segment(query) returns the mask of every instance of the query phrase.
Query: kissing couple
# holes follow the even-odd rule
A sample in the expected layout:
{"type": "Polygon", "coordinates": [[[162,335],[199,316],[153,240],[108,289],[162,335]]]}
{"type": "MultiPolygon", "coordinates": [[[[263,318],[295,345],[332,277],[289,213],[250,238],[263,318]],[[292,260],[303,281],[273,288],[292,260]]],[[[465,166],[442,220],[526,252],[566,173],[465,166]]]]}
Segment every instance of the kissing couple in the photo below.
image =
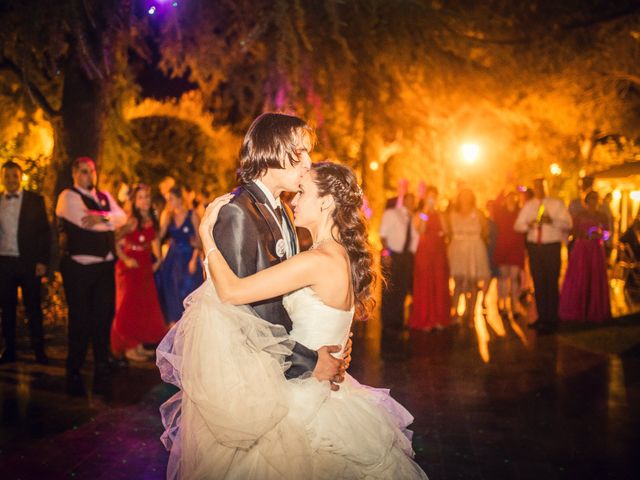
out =
{"type": "Polygon", "coordinates": [[[428,477],[412,459],[411,432],[405,428],[414,420],[410,413],[390,396],[388,390],[363,386],[346,373],[351,352],[350,328],[354,318],[364,318],[372,307],[374,278],[366,224],[361,211],[363,195],[352,169],[336,163],[311,163],[313,132],[301,118],[277,113],[262,113],[247,131],[241,148],[238,174],[240,185],[233,193],[219,197],[208,206],[199,228],[205,256],[206,281],[185,300],[186,309],[180,321],[170,330],[157,349],[157,364],[164,381],[176,385],[181,390],[160,407],[165,431],[161,439],[170,453],[167,474],[169,479],[415,479],[428,477]],[[307,228],[314,242],[309,250],[300,252],[295,228],[307,228]],[[297,192],[292,201],[293,212],[279,198],[282,192],[297,192]]]}

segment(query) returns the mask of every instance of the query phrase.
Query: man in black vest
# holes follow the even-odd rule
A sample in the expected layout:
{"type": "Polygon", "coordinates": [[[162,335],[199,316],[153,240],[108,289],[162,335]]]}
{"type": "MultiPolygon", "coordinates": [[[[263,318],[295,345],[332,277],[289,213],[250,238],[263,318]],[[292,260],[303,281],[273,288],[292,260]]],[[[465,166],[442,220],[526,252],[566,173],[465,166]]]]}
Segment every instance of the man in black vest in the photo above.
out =
{"type": "Polygon", "coordinates": [[[37,362],[43,364],[49,363],[44,350],[43,321],[41,306],[41,279],[46,273],[49,260],[51,235],[43,197],[37,193],[21,190],[22,170],[19,164],[9,160],[1,166],[2,179],[5,191],[0,197],[0,308],[2,312],[2,330],[6,349],[0,359],[0,363],[8,363],[16,360],[16,323],[17,289],[21,288],[23,301],[29,322],[31,341],[37,362]]]}
{"type": "MultiPolygon", "coordinates": [[[[274,113],[264,113],[255,120],[245,136],[240,154],[240,164],[238,175],[241,185],[234,193],[236,197],[221,209],[214,232],[216,244],[232,270],[240,277],[246,277],[266,268],[275,265],[298,252],[299,248],[291,212],[288,206],[279,200],[280,194],[285,191],[298,191],[301,178],[310,170],[311,131],[304,121],[294,116],[274,113]]],[[[344,361],[336,359],[329,353],[339,351],[340,347],[324,346],[316,352],[296,342],[290,359],[291,365],[285,376],[290,379],[311,373],[320,380],[332,381],[334,390],[343,378],[344,361]]],[[[282,303],[282,296],[250,305],[260,317],[272,323],[284,326],[290,332],[293,324],[282,303]]]]}
{"type": "Polygon", "coordinates": [[[96,190],[97,175],[93,159],[80,156],[72,165],[73,186],[61,192],[56,207],[56,212],[63,237],[62,241],[63,255],[61,262],[61,270],[69,310],[68,329],[67,384],[70,394],[80,394],[84,392],[80,375],[90,340],[93,348],[95,374],[94,389],[104,388],[109,375],[109,335],[115,308],[115,286],[114,273],[115,247],[114,230],[126,223],[126,215],[109,193],[96,190]]]}

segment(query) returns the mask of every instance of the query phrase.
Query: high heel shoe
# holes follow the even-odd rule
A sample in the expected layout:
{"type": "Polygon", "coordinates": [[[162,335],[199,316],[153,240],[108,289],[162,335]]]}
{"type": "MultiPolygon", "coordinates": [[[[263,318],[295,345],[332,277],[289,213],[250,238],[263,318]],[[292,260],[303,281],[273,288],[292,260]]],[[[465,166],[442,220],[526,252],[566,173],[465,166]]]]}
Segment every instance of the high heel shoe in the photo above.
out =
{"type": "Polygon", "coordinates": [[[131,361],[136,362],[140,362],[140,363],[148,361],[149,359],[150,358],[145,355],[141,354],[138,350],[140,346],[134,348],[125,350],[125,358],[126,358],[131,361]]]}

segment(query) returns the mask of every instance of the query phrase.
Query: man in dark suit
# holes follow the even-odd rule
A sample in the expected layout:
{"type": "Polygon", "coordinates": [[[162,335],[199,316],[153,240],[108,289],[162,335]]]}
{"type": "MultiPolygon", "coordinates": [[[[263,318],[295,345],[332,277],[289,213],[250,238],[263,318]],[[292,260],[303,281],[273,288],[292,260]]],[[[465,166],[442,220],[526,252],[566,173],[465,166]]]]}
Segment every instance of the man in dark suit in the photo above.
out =
{"type": "Polygon", "coordinates": [[[22,169],[18,163],[10,160],[2,165],[1,170],[4,192],[0,198],[0,307],[2,311],[2,329],[5,347],[0,363],[12,362],[16,360],[16,323],[17,289],[21,288],[23,301],[29,322],[31,341],[37,362],[43,364],[49,363],[44,349],[43,318],[40,301],[41,297],[41,277],[46,274],[50,251],[50,227],[45,208],[44,200],[41,195],[21,189],[22,169]]]}
{"type": "MultiPolygon", "coordinates": [[[[245,136],[240,153],[240,166],[238,172],[240,186],[235,192],[235,198],[221,209],[214,231],[215,242],[231,269],[240,277],[245,277],[283,261],[299,251],[299,247],[291,211],[285,203],[280,201],[280,194],[286,191],[293,192],[298,190],[301,178],[309,171],[311,164],[309,153],[312,147],[311,131],[304,121],[294,116],[272,113],[264,113],[255,120],[245,136]]],[[[341,381],[345,363],[329,354],[340,349],[326,346],[315,352],[300,344],[295,344],[290,360],[291,366],[286,373],[287,378],[296,378],[311,372],[318,380],[341,381]]],[[[292,323],[282,303],[282,296],[250,305],[260,317],[272,323],[284,326],[287,331],[291,331],[292,323]]]]}

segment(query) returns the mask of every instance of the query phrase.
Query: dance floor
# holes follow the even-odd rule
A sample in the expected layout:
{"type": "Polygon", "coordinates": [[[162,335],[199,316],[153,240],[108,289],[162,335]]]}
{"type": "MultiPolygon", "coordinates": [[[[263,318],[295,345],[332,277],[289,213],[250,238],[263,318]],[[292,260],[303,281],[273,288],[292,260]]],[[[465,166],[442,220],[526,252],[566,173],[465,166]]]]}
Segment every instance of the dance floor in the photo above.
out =
{"type": "MultiPolygon", "coordinates": [[[[413,332],[408,339],[409,358],[382,361],[378,349],[378,324],[356,327],[354,360],[350,372],[365,384],[390,387],[392,394],[417,417],[413,426],[416,458],[432,480],[459,479],[640,479],[640,319],[632,315],[597,327],[576,326],[542,337],[524,325],[501,322],[495,312],[487,317],[477,316],[473,328],[461,325],[437,332],[413,332]]],[[[167,455],[158,439],[162,431],[157,407],[173,393],[171,388],[162,384],[152,363],[115,372],[110,396],[68,397],[64,392],[64,335],[60,328],[48,334],[52,364],[44,367],[34,363],[30,353],[23,353],[20,362],[0,367],[0,479],[162,479],[167,455]]]]}

